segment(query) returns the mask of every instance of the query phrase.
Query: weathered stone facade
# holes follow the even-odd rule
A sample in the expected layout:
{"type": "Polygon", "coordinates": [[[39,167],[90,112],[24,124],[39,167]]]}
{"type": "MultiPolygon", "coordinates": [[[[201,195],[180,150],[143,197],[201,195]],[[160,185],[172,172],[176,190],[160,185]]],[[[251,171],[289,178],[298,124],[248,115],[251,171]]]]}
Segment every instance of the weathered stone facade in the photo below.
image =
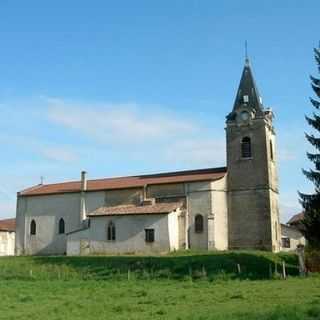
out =
{"type": "Polygon", "coordinates": [[[226,128],[227,150],[228,185],[229,241],[229,248],[253,248],[280,251],[280,232],[278,198],[278,183],[276,166],[275,135],[272,123],[273,115],[270,110],[264,110],[259,94],[254,81],[248,61],[245,66],[232,113],[227,118],[226,128]]]}

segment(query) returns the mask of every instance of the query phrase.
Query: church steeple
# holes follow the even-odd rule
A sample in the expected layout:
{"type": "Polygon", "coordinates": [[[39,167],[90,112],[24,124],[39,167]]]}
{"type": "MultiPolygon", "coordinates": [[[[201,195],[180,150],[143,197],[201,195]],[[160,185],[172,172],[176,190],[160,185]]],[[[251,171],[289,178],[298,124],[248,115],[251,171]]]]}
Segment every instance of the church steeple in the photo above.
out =
{"type": "Polygon", "coordinates": [[[243,108],[249,109],[257,116],[263,116],[264,112],[263,111],[263,107],[262,100],[260,95],[254,78],[249,59],[246,55],[244,68],[242,74],[239,86],[237,92],[233,108],[233,111],[229,114],[228,119],[234,118],[236,112],[243,108]]]}
{"type": "Polygon", "coordinates": [[[263,109],[262,100],[255,82],[248,57],[246,57],[245,62],[244,68],[242,74],[239,86],[234,104],[233,111],[236,111],[240,107],[241,107],[245,104],[249,106],[250,108],[255,109],[256,112],[262,112],[263,109]]]}
{"type": "Polygon", "coordinates": [[[228,193],[229,248],[257,248],[278,251],[280,244],[280,229],[278,203],[278,185],[275,156],[275,133],[272,123],[273,117],[272,111],[264,108],[253,75],[249,60],[246,53],[245,63],[232,112],[227,117],[226,125],[227,147],[227,167],[228,173],[227,177],[228,193]]]}

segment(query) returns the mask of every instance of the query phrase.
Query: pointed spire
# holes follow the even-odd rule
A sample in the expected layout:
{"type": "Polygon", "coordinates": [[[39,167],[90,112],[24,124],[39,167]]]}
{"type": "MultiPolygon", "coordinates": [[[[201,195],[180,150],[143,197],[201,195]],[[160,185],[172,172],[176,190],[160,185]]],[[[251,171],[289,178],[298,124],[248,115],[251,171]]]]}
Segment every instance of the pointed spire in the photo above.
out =
{"type": "Polygon", "coordinates": [[[247,52],[247,42],[245,42],[245,63],[240,82],[235,101],[233,111],[237,110],[240,107],[246,105],[250,108],[254,109],[257,114],[263,111],[262,99],[261,98],[253,76],[247,52]]]}

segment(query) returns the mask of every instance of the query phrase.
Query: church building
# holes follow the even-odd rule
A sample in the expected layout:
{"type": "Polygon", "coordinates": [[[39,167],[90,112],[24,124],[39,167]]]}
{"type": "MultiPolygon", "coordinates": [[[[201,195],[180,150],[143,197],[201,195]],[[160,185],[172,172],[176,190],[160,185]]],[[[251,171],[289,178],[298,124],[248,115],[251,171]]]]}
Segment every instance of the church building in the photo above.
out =
{"type": "Polygon", "coordinates": [[[264,107],[253,76],[249,60],[246,59],[239,86],[232,111],[226,116],[226,132],[227,162],[226,167],[204,169],[92,180],[87,179],[86,173],[82,172],[80,181],[36,185],[18,193],[16,219],[16,255],[64,255],[151,253],[159,253],[182,249],[220,250],[237,249],[259,249],[279,252],[281,244],[281,235],[279,219],[277,165],[272,111],[264,107]]]}

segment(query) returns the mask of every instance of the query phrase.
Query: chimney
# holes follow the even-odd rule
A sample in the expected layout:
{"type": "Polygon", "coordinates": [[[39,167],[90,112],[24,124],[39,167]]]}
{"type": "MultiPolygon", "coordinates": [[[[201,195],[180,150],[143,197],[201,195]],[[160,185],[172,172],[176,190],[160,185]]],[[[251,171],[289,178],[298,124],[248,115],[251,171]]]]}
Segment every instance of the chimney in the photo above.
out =
{"type": "Polygon", "coordinates": [[[86,174],[88,174],[84,171],[82,171],[81,174],[81,184],[80,203],[80,223],[82,223],[85,219],[86,221],[86,201],[85,196],[86,198],[87,183],[86,174]]]}
{"type": "Polygon", "coordinates": [[[87,172],[86,171],[82,171],[81,174],[81,192],[83,192],[87,190],[87,180],[86,176],[87,172]]]}

